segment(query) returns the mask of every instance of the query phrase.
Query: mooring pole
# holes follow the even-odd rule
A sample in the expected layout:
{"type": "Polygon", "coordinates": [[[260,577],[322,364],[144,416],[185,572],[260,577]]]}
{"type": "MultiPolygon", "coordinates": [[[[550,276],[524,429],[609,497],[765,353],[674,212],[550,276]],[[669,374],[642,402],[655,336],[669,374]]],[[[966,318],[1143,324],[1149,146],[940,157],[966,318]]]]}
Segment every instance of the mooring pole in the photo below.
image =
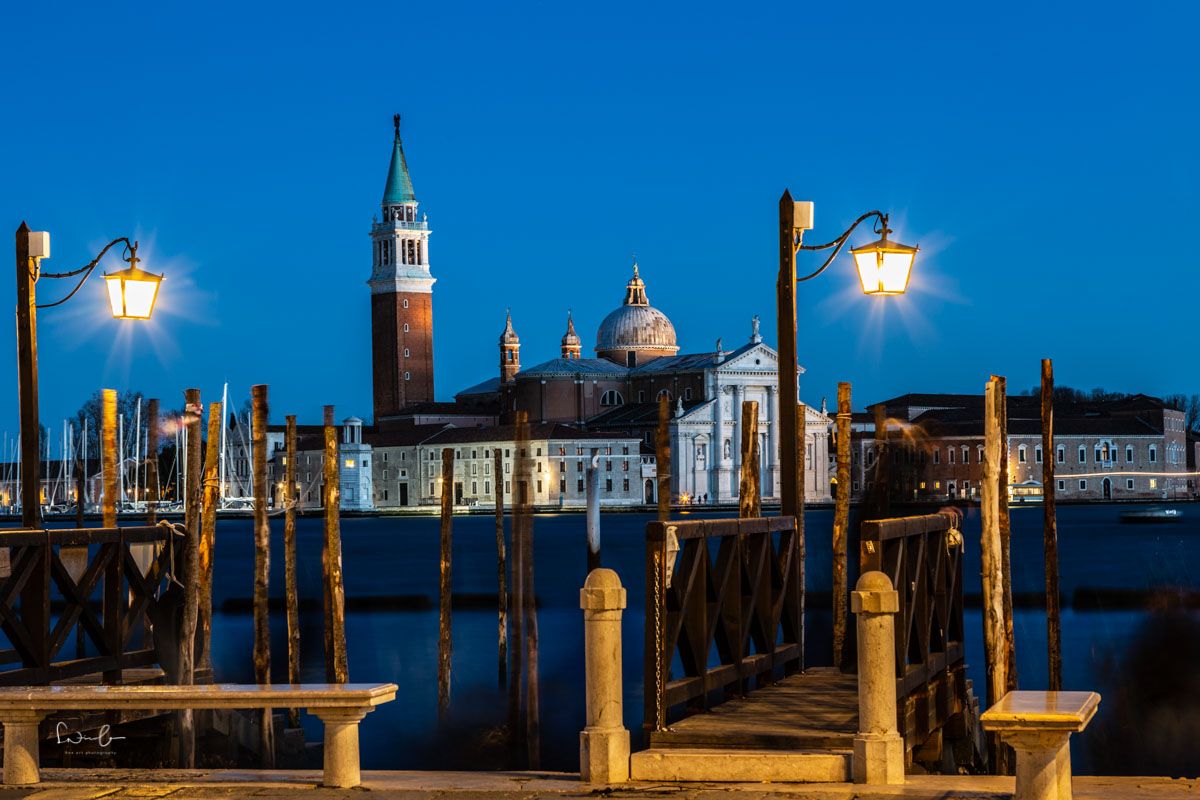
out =
{"type": "Polygon", "coordinates": [[[741,411],[741,439],[740,443],[741,467],[739,486],[739,518],[753,518],[761,516],[758,434],[758,401],[743,401],[741,411]]]}
{"type": "MultiPolygon", "coordinates": [[[[102,527],[111,529],[117,527],[117,445],[116,438],[117,416],[117,396],[115,390],[103,389],[101,393],[101,417],[102,527]]],[[[123,578],[123,553],[121,558],[111,558],[105,569],[103,602],[105,611],[104,618],[105,633],[113,641],[119,641],[123,635],[121,618],[115,610],[125,602],[122,586],[123,578]]],[[[119,684],[121,680],[121,669],[115,669],[104,672],[103,679],[105,684],[119,684]]],[[[118,547],[124,548],[125,544],[121,542],[118,547]]]]}
{"type": "Polygon", "coordinates": [[[532,522],[533,460],[529,457],[530,431],[527,412],[517,413],[517,435],[518,457],[516,474],[523,487],[518,493],[519,522],[514,529],[521,538],[521,563],[525,648],[525,741],[529,769],[538,769],[540,765],[540,709],[538,651],[538,628],[536,610],[536,593],[534,579],[534,552],[532,522]]]}
{"type": "Polygon", "coordinates": [[[438,709],[440,720],[447,715],[450,701],[452,642],[452,536],[454,489],[454,448],[447,447],[442,449],[440,543],[439,586],[439,634],[438,657],[438,709]]]}
{"type": "Polygon", "coordinates": [[[671,454],[669,434],[670,402],[666,395],[659,397],[658,418],[658,425],[656,435],[656,475],[657,509],[658,520],[664,522],[670,519],[671,483],[671,454]]]}
{"type": "Polygon", "coordinates": [[[585,470],[586,510],[587,574],[601,567],[600,491],[600,476],[597,457],[592,457],[585,470]]]}
{"type": "Polygon", "coordinates": [[[219,473],[219,440],[224,411],[223,401],[210,402],[202,494],[201,525],[197,542],[197,624],[194,663],[211,673],[212,666],[211,649],[213,567],[214,562],[216,514],[221,492],[219,473]]]}
{"type": "Polygon", "coordinates": [[[146,474],[146,499],[147,525],[153,525],[157,523],[157,506],[160,499],[160,490],[158,472],[159,424],[159,399],[149,399],[147,403],[147,441],[145,470],[146,474]]]}
{"type": "Polygon", "coordinates": [[[322,561],[323,566],[325,610],[326,680],[331,683],[348,683],[348,661],[345,636],[345,608],[340,526],[340,486],[339,453],[333,405],[324,406],[324,488],[323,495],[325,536],[322,561]]]}
{"type": "MultiPolygon", "coordinates": [[[[287,415],[286,420],[285,449],[285,474],[282,500],[284,507],[285,589],[288,654],[288,678],[290,683],[300,683],[300,638],[296,551],[296,443],[297,436],[295,415],[287,415]]],[[[288,712],[289,727],[296,728],[300,727],[299,708],[290,708],[288,712]]]]}
{"type": "MultiPolygon", "coordinates": [[[[266,458],[266,429],[268,417],[267,385],[252,385],[252,425],[255,563],[254,598],[254,662],[256,682],[261,685],[270,685],[270,640],[268,599],[270,530],[267,505],[268,489],[266,458]]],[[[261,713],[260,730],[261,764],[264,769],[274,769],[274,746],[272,709],[263,709],[261,713]]]]}
{"type": "MultiPolygon", "coordinates": [[[[982,532],[981,537],[982,612],[987,702],[988,707],[996,704],[1007,690],[1007,656],[1004,646],[1003,574],[1002,570],[999,507],[1001,502],[1000,469],[1001,448],[998,410],[999,392],[998,382],[993,378],[987,382],[984,415],[985,439],[981,501],[982,532]]],[[[988,749],[993,770],[998,774],[1006,774],[1006,759],[998,735],[989,733],[988,738],[988,749]]]]}
{"type": "Polygon", "coordinates": [[[508,611],[507,570],[504,525],[504,498],[503,451],[499,446],[493,450],[493,465],[495,500],[495,529],[497,556],[498,598],[498,680],[501,687],[505,686],[507,678],[508,639],[507,635],[508,611]]]}
{"type": "Polygon", "coordinates": [[[1009,511],[1009,488],[1010,484],[1006,378],[994,375],[997,382],[997,409],[1000,440],[1000,462],[998,519],[1000,534],[1004,621],[1004,647],[1006,663],[1006,682],[1005,691],[1017,690],[1017,681],[1012,589],[1011,544],[1011,527],[1009,511]]]}
{"type": "Polygon", "coordinates": [[[1043,486],[1043,537],[1048,646],[1048,690],[1060,691],[1062,686],[1061,619],[1060,612],[1059,566],[1055,501],[1056,497],[1055,463],[1056,453],[1053,438],[1053,403],[1054,387],[1052,359],[1043,359],[1041,365],[1042,470],[1043,486]]]}
{"type": "MultiPolygon", "coordinates": [[[[35,259],[30,256],[30,228],[23,221],[15,234],[16,252],[16,273],[18,368],[20,419],[20,443],[22,527],[28,529],[41,528],[40,474],[41,470],[36,317],[35,259]]],[[[37,578],[42,584],[48,580],[47,575],[37,578]]],[[[31,626],[29,630],[38,631],[45,626],[31,626]]]]}
{"type": "Polygon", "coordinates": [[[203,413],[200,390],[196,388],[185,389],[185,402],[184,419],[186,430],[186,459],[185,526],[190,536],[198,532],[200,521],[201,477],[201,461],[202,421],[203,413]]]}
{"type": "Polygon", "coordinates": [[[836,470],[837,488],[832,541],[833,641],[833,664],[843,670],[848,667],[846,648],[848,620],[848,552],[849,512],[852,486],[851,469],[851,422],[852,416],[851,383],[841,381],[838,385],[836,428],[836,470]]]}

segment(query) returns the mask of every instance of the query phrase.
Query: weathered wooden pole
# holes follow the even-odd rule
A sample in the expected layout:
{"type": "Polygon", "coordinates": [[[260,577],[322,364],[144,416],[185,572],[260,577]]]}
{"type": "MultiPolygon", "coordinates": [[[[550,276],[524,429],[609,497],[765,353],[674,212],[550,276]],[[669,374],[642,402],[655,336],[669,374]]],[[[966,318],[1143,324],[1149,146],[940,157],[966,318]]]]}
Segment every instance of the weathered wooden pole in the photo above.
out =
{"type": "Polygon", "coordinates": [[[330,683],[348,683],[348,660],[345,636],[345,607],[339,513],[340,509],[340,478],[337,430],[334,424],[334,406],[324,406],[324,489],[323,494],[325,535],[322,559],[324,584],[326,680],[330,683]]]}
{"type": "Polygon", "coordinates": [[[1041,363],[1042,474],[1043,484],[1043,536],[1048,646],[1048,690],[1060,692],[1062,685],[1061,625],[1057,531],[1055,502],[1056,494],[1055,464],[1056,452],[1053,439],[1053,399],[1054,389],[1052,359],[1043,359],[1041,363]]]}
{"type": "Polygon", "coordinates": [[[185,407],[184,418],[186,429],[185,463],[186,467],[185,523],[189,536],[198,532],[200,524],[201,478],[202,408],[200,390],[196,388],[185,389],[185,407]]]}
{"type": "Polygon", "coordinates": [[[540,768],[540,705],[538,651],[538,628],[536,610],[536,592],[534,578],[534,548],[532,522],[533,459],[529,457],[530,431],[527,412],[517,412],[517,428],[518,460],[516,473],[524,488],[518,495],[519,522],[514,528],[521,538],[521,578],[523,601],[522,611],[525,646],[525,696],[524,735],[528,767],[534,770],[540,768]]]}
{"type": "Polygon", "coordinates": [[[159,426],[159,401],[156,397],[147,401],[147,417],[146,428],[147,438],[145,472],[146,476],[146,501],[147,525],[153,525],[157,523],[157,506],[160,499],[160,489],[158,471],[159,426]]]}
{"type": "MultiPolygon", "coordinates": [[[[268,410],[266,385],[259,384],[251,387],[252,399],[252,429],[255,557],[254,603],[254,648],[253,657],[256,682],[261,685],[270,685],[270,642],[268,593],[270,529],[267,509],[268,490],[266,455],[268,410]]],[[[264,709],[261,714],[260,731],[261,762],[264,769],[272,769],[274,765],[273,718],[272,709],[264,709]]]]}
{"type": "Polygon", "coordinates": [[[220,435],[224,409],[222,401],[210,403],[204,472],[200,530],[197,542],[197,621],[195,638],[195,662],[200,668],[211,672],[212,666],[211,645],[213,572],[217,510],[220,501],[219,460],[220,435]]]}
{"type": "Polygon", "coordinates": [[[739,485],[739,518],[755,518],[761,516],[761,505],[758,442],[758,401],[743,401],[741,411],[740,440],[741,470],[739,485]]]}
{"type": "MultiPolygon", "coordinates": [[[[285,472],[283,498],[284,509],[285,593],[288,652],[288,683],[300,683],[300,623],[299,619],[296,550],[296,437],[296,415],[287,415],[286,420],[285,447],[285,472]]],[[[300,725],[299,708],[291,708],[288,712],[289,727],[296,728],[300,725]]]]}
{"type": "Polygon", "coordinates": [[[777,299],[779,421],[781,515],[797,517],[797,531],[802,531],[803,484],[800,475],[801,454],[804,436],[803,426],[797,427],[802,418],[798,414],[797,319],[796,308],[796,251],[803,233],[798,205],[786,189],[779,200],[779,266],[776,289],[777,299]]]}
{"type": "Polygon", "coordinates": [[[657,513],[659,521],[667,521],[670,517],[671,485],[671,454],[669,434],[670,402],[668,396],[664,395],[659,398],[658,417],[658,425],[656,433],[656,477],[657,513]]]}
{"type": "Polygon", "coordinates": [[[519,759],[525,756],[524,744],[526,733],[522,718],[526,683],[525,660],[525,589],[523,565],[524,542],[522,520],[527,504],[526,481],[520,470],[522,463],[520,456],[521,449],[528,445],[521,440],[522,423],[527,421],[527,412],[517,410],[513,430],[513,469],[511,481],[512,495],[512,520],[510,570],[510,619],[511,625],[508,710],[510,743],[514,757],[519,759]]]}
{"type": "MultiPolygon", "coordinates": [[[[30,256],[30,229],[23,221],[15,233],[18,361],[18,384],[20,419],[20,462],[21,468],[20,491],[23,528],[32,529],[42,527],[40,489],[41,460],[39,410],[36,305],[36,259],[30,256]]],[[[42,574],[42,567],[35,567],[35,582],[48,590],[49,574],[42,574]]],[[[32,630],[40,630],[41,626],[34,627],[28,615],[24,620],[32,630]]],[[[27,591],[23,596],[33,598],[27,591]]],[[[22,615],[27,613],[23,604],[22,615]]],[[[31,608],[34,614],[42,613],[31,608]]]]}
{"type": "Polygon", "coordinates": [[[451,682],[452,633],[452,537],[454,486],[454,448],[447,447],[442,449],[440,542],[439,597],[438,693],[438,704],[439,718],[444,718],[449,710],[451,682]]]}
{"type": "Polygon", "coordinates": [[[600,491],[600,472],[598,468],[597,460],[593,458],[585,470],[586,508],[587,574],[601,567],[600,491]]]}
{"type": "Polygon", "coordinates": [[[504,521],[504,492],[503,453],[502,448],[496,447],[493,451],[493,465],[495,500],[495,527],[497,558],[498,596],[498,680],[501,687],[505,686],[507,678],[508,640],[508,607],[507,572],[504,521]]]}
{"type": "MultiPolygon", "coordinates": [[[[1000,467],[1001,449],[998,411],[999,391],[998,382],[992,378],[987,384],[985,396],[983,477],[981,496],[981,515],[982,521],[981,550],[982,614],[987,700],[987,706],[992,706],[1005,694],[1007,683],[1007,656],[1004,645],[1003,580],[1001,554],[999,507],[1001,502],[1000,467]]],[[[988,733],[988,742],[993,770],[1002,775],[1005,771],[1005,762],[998,736],[988,733]]]]}
{"type": "Polygon", "coordinates": [[[838,385],[836,428],[836,470],[837,488],[832,539],[832,558],[833,664],[842,669],[848,668],[846,646],[848,619],[848,555],[849,513],[852,484],[851,471],[851,422],[852,416],[851,383],[841,381],[838,385]]]}
{"type": "MultiPolygon", "coordinates": [[[[115,390],[102,389],[101,412],[102,528],[113,528],[117,526],[117,396],[115,390]]],[[[105,609],[117,609],[125,600],[122,586],[123,578],[123,563],[121,558],[110,559],[105,569],[103,602],[105,609]]],[[[113,613],[111,621],[107,612],[104,617],[105,633],[116,642],[123,634],[121,617],[113,613]]],[[[106,684],[120,684],[122,671],[117,669],[104,672],[103,679],[106,684]]]]}
{"type": "Polygon", "coordinates": [[[1004,620],[1004,645],[1006,664],[1006,691],[1017,690],[1017,681],[1012,590],[1011,547],[1011,527],[1009,511],[1009,495],[1010,477],[1006,379],[1001,376],[994,376],[997,382],[997,409],[1000,440],[1000,473],[999,477],[1000,495],[998,514],[1000,535],[1004,620]]]}

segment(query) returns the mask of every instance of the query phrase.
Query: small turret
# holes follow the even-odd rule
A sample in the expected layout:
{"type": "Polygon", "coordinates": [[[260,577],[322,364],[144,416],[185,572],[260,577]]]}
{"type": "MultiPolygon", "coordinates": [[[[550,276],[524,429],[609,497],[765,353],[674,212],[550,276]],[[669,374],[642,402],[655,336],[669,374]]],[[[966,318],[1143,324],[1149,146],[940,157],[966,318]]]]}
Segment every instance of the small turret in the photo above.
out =
{"type": "Polygon", "coordinates": [[[500,353],[500,375],[502,384],[512,383],[520,369],[519,351],[520,347],[519,339],[512,325],[511,311],[506,313],[506,326],[499,339],[500,353]]]}
{"type": "Polygon", "coordinates": [[[567,329],[561,341],[561,358],[569,360],[578,360],[581,356],[581,341],[575,329],[571,312],[569,310],[567,329]]]}

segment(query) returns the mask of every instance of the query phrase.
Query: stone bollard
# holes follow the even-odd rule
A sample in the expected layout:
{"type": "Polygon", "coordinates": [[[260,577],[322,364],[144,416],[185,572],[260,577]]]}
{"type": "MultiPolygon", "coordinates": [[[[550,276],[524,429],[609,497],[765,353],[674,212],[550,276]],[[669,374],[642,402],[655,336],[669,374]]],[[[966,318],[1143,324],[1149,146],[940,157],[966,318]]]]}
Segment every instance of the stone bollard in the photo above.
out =
{"type": "Polygon", "coordinates": [[[852,773],[854,783],[879,784],[904,784],[904,745],[897,729],[897,710],[894,618],[899,609],[898,595],[887,576],[880,571],[868,571],[861,576],[851,597],[851,609],[857,616],[859,719],[859,732],[854,739],[852,773]]]}
{"type": "Polygon", "coordinates": [[[621,621],[626,602],[626,593],[616,572],[610,569],[600,568],[589,573],[580,595],[581,607],[584,611],[585,639],[586,726],[580,736],[580,775],[583,782],[594,784],[624,783],[629,780],[630,740],[629,733],[623,726],[621,621]]]}

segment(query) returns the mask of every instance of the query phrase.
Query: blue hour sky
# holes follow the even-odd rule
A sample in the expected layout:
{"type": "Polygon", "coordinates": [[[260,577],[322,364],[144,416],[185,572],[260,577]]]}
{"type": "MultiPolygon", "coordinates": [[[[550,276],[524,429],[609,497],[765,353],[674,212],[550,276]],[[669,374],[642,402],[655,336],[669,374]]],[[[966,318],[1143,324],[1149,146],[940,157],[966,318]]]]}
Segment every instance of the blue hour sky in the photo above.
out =
{"type": "MultiPolygon", "coordinates": [[[[441,399],[498,371],[496,341],[511,306],[526,365],[556,356],[569,307],[589,353],[601,318],[620,303],[635,252],[652,302],[671,317],[684,352],[742,344],[757,313],[773,345],[777,199],[784,188],[817,204],[811,242],[831,240],[868,208],[891,211],[898,240],[921,246],[909,296],[885,301],[858,295],[849,258],[799,291],[802,395],[811,404],[834,395],[837,380],[853,381],[856,406],[908,391],[980,391],[989,373],[1005,374],[1013,391],[1037,384],[1039,358],[1052,356],[1059,383],[1157,394],[1200,391],[1196,354],[1198,125],[1195,41],[1200,7],[1193,3],[687,3],[24,3],[7,10],[0,66],[8,96],[0,138],[4,160],[0,221],[52,231],[51,272],[80,267],[111,237],[141,238],[146,268],[166,272],[159,312],[149,325],[106,319],[101,280],[40,319],[42,418],[52,429],[100,386],[138,389],[176,406],[191,384],[215,400],[224,381],[239,406],[252,382],[270,384],[273,418],[293,412],[314,423],[327,402],[344,415],[371,416],[368,229],[382,193],[395,113],[400,111],[412,181],[433,230],[436,392],[441,399]]],[[[11,356],[0,394],[0,430],[16,431],[16,361],[11,356]]],[[[44,301],[69,289],[47,280],[37,287],[44,301]]],[[[0,351],[15,353],[12,325],[2,325],[0,351]]]]}

